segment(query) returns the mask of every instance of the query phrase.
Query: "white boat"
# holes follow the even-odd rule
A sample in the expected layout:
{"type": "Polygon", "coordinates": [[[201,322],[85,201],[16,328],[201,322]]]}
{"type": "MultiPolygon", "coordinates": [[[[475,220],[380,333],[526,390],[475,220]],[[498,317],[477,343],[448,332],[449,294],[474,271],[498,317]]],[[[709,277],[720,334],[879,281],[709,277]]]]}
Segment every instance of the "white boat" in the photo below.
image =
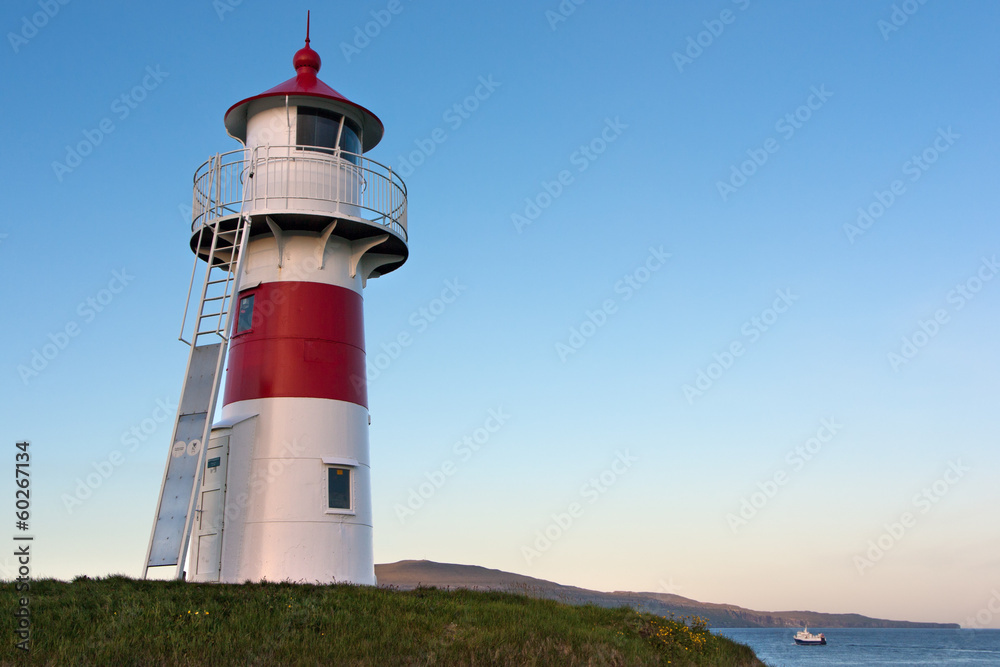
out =
{"type": "Polygon", "coordinates": [[[807,626],[801,631],[797,632],[794,638],[796,644],[803,645],[826,645],[827,643],[824,634],[813,634],[809,632],[807,626]]]}

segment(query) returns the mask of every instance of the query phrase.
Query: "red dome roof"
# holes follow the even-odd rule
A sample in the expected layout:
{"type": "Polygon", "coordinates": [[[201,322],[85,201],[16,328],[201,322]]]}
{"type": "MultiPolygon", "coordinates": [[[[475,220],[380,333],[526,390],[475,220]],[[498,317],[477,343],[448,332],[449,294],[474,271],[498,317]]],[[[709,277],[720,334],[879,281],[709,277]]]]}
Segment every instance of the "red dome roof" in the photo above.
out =
{"type": "Polygon", "coordinates": [[[321,60],[319,54],[309,47],[309,39],[307,37],[305,46],[297,52],[293,58],[293,67],[298,71],[304,67],[312,69],[318,73],[321,66],[321,60]]]}
{"type": "Polygon", "coordinates": [[[246,139],[247,111],[250,103],[263,98],[292,96],[311,97],[335,101],[333,105],[327,104],[317,105],[322,108],[337,107],[347,107],[360,113],[362,118],[363,152],[371,149],[380,141],[384,132],[384,126],[377,116],[366,108],[351,101],[319,79],[317,75],[321,65],[321,59],[318,53],[309,47],[308,28],[304,47],[295,53],[293,59],[296,75],[290,79],[260,94],[245,99],[235,104],[226,112],[224,122],[230,135],[245,143],[246,139]]]}

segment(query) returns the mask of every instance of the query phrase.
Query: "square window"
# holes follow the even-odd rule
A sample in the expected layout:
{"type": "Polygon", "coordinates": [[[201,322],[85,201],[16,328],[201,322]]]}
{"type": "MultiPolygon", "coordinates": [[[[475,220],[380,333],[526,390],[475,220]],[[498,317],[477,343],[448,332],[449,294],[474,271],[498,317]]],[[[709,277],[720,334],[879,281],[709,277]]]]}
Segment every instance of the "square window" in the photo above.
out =
{"type": "Polygon", "coordinates": [[[351,472],[350,468],[334,467],[328,468],[328,508],[350,510],[351,508],[351,493],[350,482],[351,472]]]}
{"type": "Polygon", "coordinates": [[[235,334],[247,331],[251,328],[253,316],[254,295],[252,294],[242,298],[239,303],[239,308],[237,325],[235,334]]]}

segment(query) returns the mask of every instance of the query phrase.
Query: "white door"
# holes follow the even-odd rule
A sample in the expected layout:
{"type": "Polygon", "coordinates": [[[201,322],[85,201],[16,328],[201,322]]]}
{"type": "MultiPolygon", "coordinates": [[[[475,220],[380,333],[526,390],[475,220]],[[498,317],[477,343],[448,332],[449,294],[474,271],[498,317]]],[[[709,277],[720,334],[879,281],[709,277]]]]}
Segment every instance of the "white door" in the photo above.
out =
{"type": "Polygon", "coordinates": [[[194,527],[192,563],[194,564],[194,581],[219,581],[226,486],[226,475],[229,444],[229,428],[223,434],[212,436],[205,458],[205,465],[194,527]]]}

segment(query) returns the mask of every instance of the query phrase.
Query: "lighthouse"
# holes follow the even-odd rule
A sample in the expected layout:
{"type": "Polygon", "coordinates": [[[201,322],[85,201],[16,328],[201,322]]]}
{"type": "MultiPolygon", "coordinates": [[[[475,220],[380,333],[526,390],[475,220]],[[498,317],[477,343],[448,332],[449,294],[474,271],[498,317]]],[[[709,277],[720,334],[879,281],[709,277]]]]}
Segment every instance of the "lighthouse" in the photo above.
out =
{"type": "Polygon", "coordinates": [[[369,425],[362,295],[368,280],[398,269],[408,257],[405,183],[389,168],[364,155],[382,139],[383,125],[376,115],[319,80],[321,57],[310,47],[308,16],[305,43],[293,56],[294,77],[230,107],[224,117],[226,132],[243,146],[211,157],[195,171],[190,245],[196,259],[180,338],[191,348],[144,570],[171,566],[179,579],[220,582],[273,581],[376,583],[374,571],[369,425]],[[213,423],[224,368],[226,372],[220,421],[213,423]]]}

